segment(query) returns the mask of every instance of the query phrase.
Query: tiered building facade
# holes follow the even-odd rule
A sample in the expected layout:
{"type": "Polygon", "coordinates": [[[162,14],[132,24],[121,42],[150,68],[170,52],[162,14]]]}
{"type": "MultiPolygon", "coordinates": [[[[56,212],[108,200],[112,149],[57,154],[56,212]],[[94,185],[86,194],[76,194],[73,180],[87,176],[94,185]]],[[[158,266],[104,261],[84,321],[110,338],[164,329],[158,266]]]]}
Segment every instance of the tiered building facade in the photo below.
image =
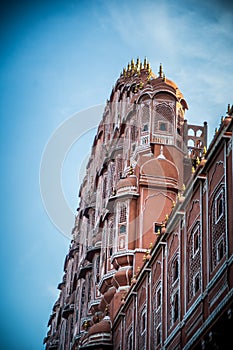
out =
{"type": "Polygon", "coordinates": [[[233,246],[232,182],[233,164],[232,148],[233,108],[229,106],[226,116],[222,118],[219,126],[207,150],[207,124],[190,126],[184,116],[188,105],[177,85],[165,77],[161,64],[157,76],[153,73],[146,59],[141,64],[138,58],[136,63],[132,60],[116,82],[106,106],[93,143],[92,151],[87,167],[87,171],[79,192],[80,200],[69,251],[65,259],[63,280],[58,285],[60,293],[48,322],[49,330],[44,342],[47,350],[95,350],[110,349],[114,350],[191,349],[226,349],[231,337],[230,331],[233,327],[233,246]]]}

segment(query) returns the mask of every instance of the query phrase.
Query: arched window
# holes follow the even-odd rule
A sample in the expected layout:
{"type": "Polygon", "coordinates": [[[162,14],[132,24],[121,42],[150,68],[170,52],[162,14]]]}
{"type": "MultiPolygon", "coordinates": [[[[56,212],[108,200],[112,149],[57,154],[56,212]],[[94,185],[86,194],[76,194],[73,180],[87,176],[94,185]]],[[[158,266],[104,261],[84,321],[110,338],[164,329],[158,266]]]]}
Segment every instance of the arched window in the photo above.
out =
{"type": "Polygon", "coordinates": [[[188,147],[194,147],[195,146],[194,141],[195,140],[189,139],[188,142],[188,147]]]}
{"type": "Polygon", "coordinates": [[[144,105],[141,112],[141,119],[142,133],[144,133],[148,132],[149,128],[150,114],[149,110],[149,106],[148,105],[144,105]]]}
{"type": "Polygon", "coordinates": [[[194,130],[191,128],[189,129],[188,130],[188,135],[191,136],[195,136],[194,130]]]}
{"type": "Polygon", "coordinates": [[[211,212],[211,224],[210,228],[211,236],[211,241],[212,245],[211,247],[212,265],[213,270],[218,264],[226,255],[226,219],[224,203],[225,203],[225,190],[223,184],[216,192],[212,201],[211,212]]]}
{"type": "Polygon", "coordinates": [[[133,333],[131,328],[128,333],[127,342],[127,349],[129,350],[133,350],[133,333]]]}
{"type": "Polygon", "coordinates": [[[179,300],[178,293],[177,291],[174,295],[173,302],[173,322],[175,323],[177,321],[179,314],[179,300]]]}
{"type": "Polygon", "coordinates": [[[156,309],[158,309],[161,305],[161,287],[159,287],[156,292],[156,309]]]}
{"type": "Polygon", "coordinates": [[[179,273],[179,267],[178,260],[177,257],[173,263],[173,282],[174,282],[178,279],[179,273]]]}
{"type": "Polygon", "coordinates": [[[193,254],[194,256],[199,249],[200,241],[200,237],[199,226],[199,224],[197,228],[196,226],[193,232],[193,254]]]}
{"type": "Polygon", "coordinates": [[[161,342],[161,324],[156,330],[156,345],[158,346],[161,342]]]}
{"type": "Polygon", "coordinates": [[[215,207],[216,221],[218,221],[223,214],[223,192],[220,192],[216,199],[215,200],[215,207]]]}
{"type": "Polygon", "coordinates": [[[195,275],[194,278],[194,293],[193,293],[194,295],[199,291],[200,287],[200,278],[199,273],[195,275]]]}

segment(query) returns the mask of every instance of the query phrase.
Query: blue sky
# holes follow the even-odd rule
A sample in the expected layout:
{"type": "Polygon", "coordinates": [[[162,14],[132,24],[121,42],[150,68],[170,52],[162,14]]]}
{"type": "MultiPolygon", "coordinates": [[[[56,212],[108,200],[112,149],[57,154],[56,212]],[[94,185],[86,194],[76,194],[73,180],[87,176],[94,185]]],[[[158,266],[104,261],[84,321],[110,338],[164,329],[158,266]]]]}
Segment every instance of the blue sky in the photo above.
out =
{"type": "Polygon", "coordinates": [[[1,273],[0,328],[2,349],[35,350],[43,349],[42,341],[47,331],[47,322],[58,293],[56,288],[62,277],[64,258],[69,246],[69,235],[74,222],[71,215],[66,223],[67,233],[63,232],[52,220],[44,205],[40,185],[40,171],[44,153],[57,131],[75,115],[76,129],[80,127],[79,140],[72,145],[68,141],[67,152],[62,165],[61,185],[73,218],[78,204],[78,189],[93,138],[95,123],[90,127],[85,118],[85,110],[103,105],[110,94],[112,86],[129,60],[147,56],[156,74],[161,61],[167,77],[175,81],[183,93],[190,107],[186,116],[190,123],[202,123],[208,121],[210,142],[215,128],[226,111],[227,103],[233,103],[232,83],[233,79],[233,6],[226,1],[121,1],[59,1],[9,1],[1,4],[0,32],[1,48],[0,64],[1,170],[1,273]]]}

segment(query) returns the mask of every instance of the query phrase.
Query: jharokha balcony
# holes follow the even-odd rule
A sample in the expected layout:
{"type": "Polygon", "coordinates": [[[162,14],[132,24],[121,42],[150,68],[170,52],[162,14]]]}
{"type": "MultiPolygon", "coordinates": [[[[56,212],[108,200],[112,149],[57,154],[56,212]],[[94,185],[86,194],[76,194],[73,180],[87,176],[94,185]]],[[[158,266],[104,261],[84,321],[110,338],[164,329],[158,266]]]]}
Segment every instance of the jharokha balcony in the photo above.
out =
{"type": "Polygon", "coordinates": [[[99,283],[99,287],[98,285],[99,291],[102,293],[100,294],[104,294],[112,285],[112,279],[115,273],[115,271],[111,271],[109,272],[102,277],[99,283]]]}
{"type": "Polygon", "coordinates": [[[121,267],[129,266],[133,266],[134,251],[126,250],[128,251],[125,251],[117,252],[112,255],[111,262],[116,270],[117,270],[121,267]]]}
{"type": "Polygon", "coordinates": [[[92,263],[87,263],[89,264],[86,264],[80,267],[80,269],[78,277],[79,279],[81,278],[85,278],[87,272],[91,270],[92,268],[92,263]]]}
{"type": "Polygon", "coordinates": [[[94,246],[90,246],[87,248],[86,255],[85,259],[89,261],[91,263],[94,256],[94,255],[100,251],[101,247],[100,245],[92,245],[94,246]]]}
{"type": "Polygon", "coordinates": [[[75,295],[74,291],[70,296],[67,297],[65,305],[62,312],[62,317],[66,319],[70,316],[69,315],[73,313],[74,311],[75,295]]]}

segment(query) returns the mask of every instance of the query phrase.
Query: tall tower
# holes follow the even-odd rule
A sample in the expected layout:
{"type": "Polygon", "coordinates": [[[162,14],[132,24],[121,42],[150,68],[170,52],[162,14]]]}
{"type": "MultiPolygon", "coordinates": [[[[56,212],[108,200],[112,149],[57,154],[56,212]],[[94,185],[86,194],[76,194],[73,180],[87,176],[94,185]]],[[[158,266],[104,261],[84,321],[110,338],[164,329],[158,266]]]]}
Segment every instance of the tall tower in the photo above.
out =
{"type": "Polygon", "coordinates": [[[112,349],[111,323],[127,295],[136,276],[149,256],[149,251],[165,228],[167,220],[190,177],[197,158],[202,156],[206,146],[207,125],[201,126],[189,126],[185,118],[185,111],[189,108],[180,90],[174,82],[166,78],[161,64],[158,74],[154,74],[146,58],[143,63],[138,59],[131,61],[121,74],[114,87],[108,100],[93,144],[91,156],[87,166],[87,171],[79,192],[80,200],[70,250],[65,261],[63,282],[59,286],[61,292],[58,300],[54,307],[54,312],[49,322],[51,326],[46,342],[48,350],[53,348],[48,344],[54,344],[53,349],[112,349]],[[196,134],[191,136],[188,131],[192,128],[196,134]],[[196,144],[189,145],[190,139],[196,144]]]}

